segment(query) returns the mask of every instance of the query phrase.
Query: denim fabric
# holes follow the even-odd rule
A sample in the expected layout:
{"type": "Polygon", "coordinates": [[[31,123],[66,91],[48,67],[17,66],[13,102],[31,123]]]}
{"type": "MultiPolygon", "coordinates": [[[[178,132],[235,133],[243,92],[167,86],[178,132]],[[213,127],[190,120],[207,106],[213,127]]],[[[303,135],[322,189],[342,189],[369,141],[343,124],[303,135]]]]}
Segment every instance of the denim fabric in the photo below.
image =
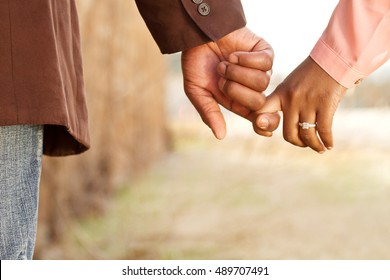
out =
{"type": "Polygon", "coordinates": [[[43,140],[43,126],[35,125],[19,125],[15,126],[1,126],[0,129],[0,259],[32,259],[35,243],[37,223],[39,183],[41,171],[43,140]]]}

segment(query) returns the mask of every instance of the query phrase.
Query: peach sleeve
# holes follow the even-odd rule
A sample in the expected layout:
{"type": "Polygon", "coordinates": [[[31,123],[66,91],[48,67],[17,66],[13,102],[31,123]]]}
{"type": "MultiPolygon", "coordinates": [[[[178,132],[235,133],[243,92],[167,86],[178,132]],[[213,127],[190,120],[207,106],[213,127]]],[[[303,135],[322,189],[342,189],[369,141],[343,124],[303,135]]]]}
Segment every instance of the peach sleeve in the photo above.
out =
{"type": "Polygon", "coordinates": [[[346,88],[350,88],[356,85],[382,65],[390,58],[390,0],[340,0],[334,11],[327,27],[322,35],[314,47],[310,55],[324,70],[338,82],[346,88]]]}

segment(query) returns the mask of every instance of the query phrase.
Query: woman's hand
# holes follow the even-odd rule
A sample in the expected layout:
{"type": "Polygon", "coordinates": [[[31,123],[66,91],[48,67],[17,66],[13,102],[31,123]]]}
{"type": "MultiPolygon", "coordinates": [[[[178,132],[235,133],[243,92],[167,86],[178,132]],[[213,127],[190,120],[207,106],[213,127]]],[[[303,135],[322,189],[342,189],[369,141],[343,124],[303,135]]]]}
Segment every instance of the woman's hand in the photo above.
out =
{"type": "Polygon", "coordinates": [[[332,129],[333,117],[340,102],[347,90],[326,73],[318,64],[308,57],[283,81],[267,99],[266,103],[262,109],[258,111],[259,116],[254,125],[256,131],[261,131],[260,125],[261,113],[268,112],[274,112],[282,109],[283,113],[283,133],[284,139],[294,145],[302,147],[309,147],[320,153],[333,148],[333,136],[332,129]]]}

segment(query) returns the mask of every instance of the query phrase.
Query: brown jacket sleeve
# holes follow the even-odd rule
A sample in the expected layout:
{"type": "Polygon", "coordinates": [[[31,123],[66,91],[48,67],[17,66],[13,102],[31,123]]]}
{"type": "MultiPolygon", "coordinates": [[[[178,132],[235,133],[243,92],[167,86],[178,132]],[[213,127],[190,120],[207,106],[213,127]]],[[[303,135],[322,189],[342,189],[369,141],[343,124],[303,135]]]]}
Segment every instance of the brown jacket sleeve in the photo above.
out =
{"type": "Polygon", "coordinates": [[[245,26],[246,22],[242,6],[240,0],[136,0],[138,8],[145,22],[162,53],[172,53],[185,50],[211,41],[216,41],[229,33],[245,26]]]}

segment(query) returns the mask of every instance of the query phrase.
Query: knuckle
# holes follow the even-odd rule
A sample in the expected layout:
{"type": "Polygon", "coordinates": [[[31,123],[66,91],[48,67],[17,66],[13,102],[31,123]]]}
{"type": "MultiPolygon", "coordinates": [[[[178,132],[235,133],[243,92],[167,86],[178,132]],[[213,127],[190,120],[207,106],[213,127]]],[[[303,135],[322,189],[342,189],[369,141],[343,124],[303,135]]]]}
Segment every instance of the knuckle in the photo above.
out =
{"type": "Polygon", "coordinates": [[[327,128],[320,128],[320,127],[317,129],[318,133],[319,133],[323,135],[330,135],[332,134],[332,130],[327,128]]]}
{"type": "Polygon", "coordinates": [[[266,100],[265,96],[263,94],[259,94],[255,96],[251,102],[251,109],[257,111],[255,110],[260,110],[264,104],[265,104],[266,100]]]}
{"type": "Polygon", "coordinates": [[[223,87],[223,92],[229,96],[235,91],[236,86],[234,82],[227,80],[229,81],[226,81],[223,87]]]}
{"type": "Polygon", "coordinates": [[[266,57],[265,55],[264,64],[266,69],[272,69],[273,65],[273,60],[268,54],[266,57]]]}
{"type": "Polygon", "coordinates": [[[270,82],[270,78],[267,74],[263,73],[262,72],[259,78],[259,80],[257,84],[258,87],[257,90],[262,91],[266,90],[270,82]]]}
{"type": "Polygon", "coordinates": [[[273,60],[272,56],[268,53],[267,52],[263,52],[259,62],[260,63],[262,64],[262,68],[265,69],[269,70],[272,69],[273,65],[273,60]]]}
{"type": "Polygon", "coordinates": [[[235,80],[237,78],[238,70],[237,72],[237,67],[235,65],[231,64],[229,64],[228,66],[227,64],[226,71],[226,76],[228,79],[235,80]]]}
{"type": "Polygon", "coordinates": [[[298,144],[297,143],[297,137],[291,134],[285,134],[287,133],[283,134],[283,136],[284,140],[294,145],[298,144]]]}
{"type": "Polygon", "coordinates": [[[311,139],[312,139],[310,134],[306,133],[302,133],[301,132],[300,137],[303,142],[307,144],[307,143],[311,143],[312,142],[311,139]]]}

